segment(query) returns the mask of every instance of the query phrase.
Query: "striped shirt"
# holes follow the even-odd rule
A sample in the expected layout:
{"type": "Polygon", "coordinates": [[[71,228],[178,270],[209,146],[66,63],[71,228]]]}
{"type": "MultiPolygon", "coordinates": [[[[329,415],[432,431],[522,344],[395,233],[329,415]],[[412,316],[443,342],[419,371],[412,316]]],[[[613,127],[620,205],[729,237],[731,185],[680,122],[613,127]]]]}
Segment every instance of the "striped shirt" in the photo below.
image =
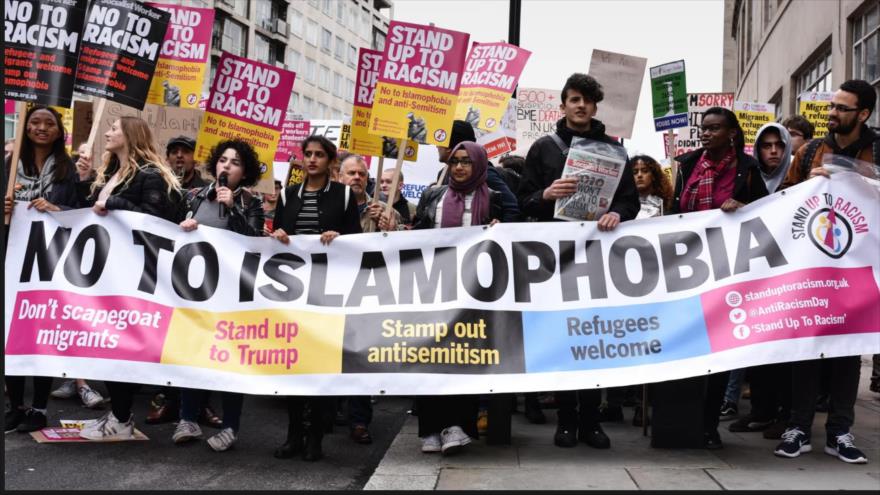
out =
{"type": "Polygon", "coordinates": [[[298,235],[319,234],[321,233],[318,217],[318,203],[319,191],[302,191],[302,207],[299,212],[296,223],[294,234],[298,235]]]}

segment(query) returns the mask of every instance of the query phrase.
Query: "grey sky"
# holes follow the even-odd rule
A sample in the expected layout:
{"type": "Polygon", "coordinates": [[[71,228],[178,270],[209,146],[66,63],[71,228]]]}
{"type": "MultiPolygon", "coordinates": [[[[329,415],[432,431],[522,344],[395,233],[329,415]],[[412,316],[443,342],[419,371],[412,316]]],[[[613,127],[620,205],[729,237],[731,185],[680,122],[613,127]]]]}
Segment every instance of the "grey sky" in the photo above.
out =
{"type": "MultiPolygon", "coordinates": [[[[716,92],[721,90],[722,64],[723,0],[666,1],[662,0],[596,0],[582,1],[522,0],[521,46],[533,52],[520,80],[522,87],[561,88],[566,78],[573,72],[588,72],[592,48],[648,58],[648,67],[680,59],[685,59],[688,92],[716,92]]],[[[488,42],[506,40],[508,32],[508,0],[395,0],[394,19],[425,24],[471,33],[471,41],[488,42]]],[[[632,140],[625,142],[630,153],[647,153],[658,159],[664,158],[661,135],[653,130],[649,81],[646,69],[632,140]]],[[[610,81],[599,81],[605,86],[610,81]]]]}

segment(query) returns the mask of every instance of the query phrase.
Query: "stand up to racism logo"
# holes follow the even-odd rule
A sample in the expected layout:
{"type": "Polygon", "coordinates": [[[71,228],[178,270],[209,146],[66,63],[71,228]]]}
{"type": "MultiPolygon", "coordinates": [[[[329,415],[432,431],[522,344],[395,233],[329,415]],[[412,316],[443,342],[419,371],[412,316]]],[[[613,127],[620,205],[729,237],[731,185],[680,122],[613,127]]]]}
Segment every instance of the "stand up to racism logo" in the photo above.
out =
{"type": "Polygon", "coordinates": [[[821,193],[813,196],[806,200],[795,212],[792,224],[792,235],[793,239],[809,238],[813,245],[831,258],[838,259],[845,255],[851,246],[854,238],[858,234],[868,233],[867,219],[859,206],[841,196],[835,196],[830,193],[821,193]]]}

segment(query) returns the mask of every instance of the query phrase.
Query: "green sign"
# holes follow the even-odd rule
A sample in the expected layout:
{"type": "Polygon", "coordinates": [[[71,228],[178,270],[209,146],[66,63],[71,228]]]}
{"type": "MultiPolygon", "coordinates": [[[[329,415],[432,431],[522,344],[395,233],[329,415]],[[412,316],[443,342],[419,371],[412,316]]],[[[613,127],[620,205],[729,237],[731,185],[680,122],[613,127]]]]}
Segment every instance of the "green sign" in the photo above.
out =
{"type": "Polygon", "coordinates": [[[653,114],[656,131],[688,126],[688,121],[687,117],[688,107],[684,61],[682,60],[650,68],[653,108],[653,114]]]}

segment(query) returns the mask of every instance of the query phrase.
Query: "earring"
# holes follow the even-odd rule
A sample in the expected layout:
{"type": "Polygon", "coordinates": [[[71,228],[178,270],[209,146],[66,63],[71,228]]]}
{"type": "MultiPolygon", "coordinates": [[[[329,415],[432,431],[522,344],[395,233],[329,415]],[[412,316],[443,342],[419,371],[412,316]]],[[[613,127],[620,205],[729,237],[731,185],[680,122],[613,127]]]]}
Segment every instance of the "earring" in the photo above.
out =
{"type": "Polygon", "coordinates": [[[733,147],[735,146],[735,142],[733,137],[731,137],[730,140],[730,146],[733,147]]]}

